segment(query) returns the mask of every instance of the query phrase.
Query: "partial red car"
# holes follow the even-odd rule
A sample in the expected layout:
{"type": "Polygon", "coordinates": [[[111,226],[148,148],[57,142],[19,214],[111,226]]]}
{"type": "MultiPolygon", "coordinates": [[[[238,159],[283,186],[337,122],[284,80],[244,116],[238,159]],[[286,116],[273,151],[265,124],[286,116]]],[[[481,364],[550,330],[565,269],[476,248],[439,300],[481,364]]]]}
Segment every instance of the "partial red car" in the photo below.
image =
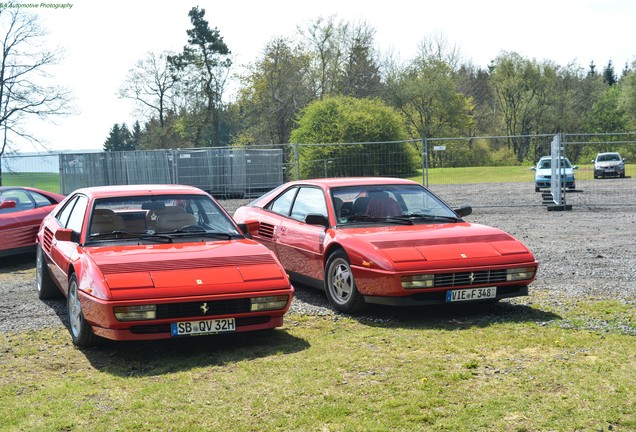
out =
{"type": "Polygon", "coordinates": [[[36,278],[39,297],[43,299],[66,296],[70,331],[73,343],[78,346],[88,346],[103,338],[114,340],[136,340],[159,339],[231,332],[241,332],[270,329],[282,326],[283,318],[292,301],[293,289],[284,270],[272,252],[260,244],[245,237],[225,210],[207,193],[194,187],[174,185],[137,185],[87,188],[74,191],[42,222],[38,235],[36,278]]]}
{"type": "Polygon", "coordinates": [[[0,188],[0,257],[25,253],[34,252],[35,248],[38,229],[44,217],[50,213],[65,197],[63,195],[29,187],[5,186],[0,188]]]}
{"type": "Polygon", "coordinates": [[[496,228],[467,222],[462,219],[473,211],[469,206],[453,210],[438,197],[416,182],[393,178],[338,178],[298,181],[284,184],[236,211],[233,217],[253,238],[266,246],[276,254],[292,280],[324,290],[332,306],[343,312],[355,312],[372,303],[398,306],[477,302],[494,302],[504,298],[527,295],[529,284],[535,279],[538,264],[530,250],[514,237],[496,228]]]}

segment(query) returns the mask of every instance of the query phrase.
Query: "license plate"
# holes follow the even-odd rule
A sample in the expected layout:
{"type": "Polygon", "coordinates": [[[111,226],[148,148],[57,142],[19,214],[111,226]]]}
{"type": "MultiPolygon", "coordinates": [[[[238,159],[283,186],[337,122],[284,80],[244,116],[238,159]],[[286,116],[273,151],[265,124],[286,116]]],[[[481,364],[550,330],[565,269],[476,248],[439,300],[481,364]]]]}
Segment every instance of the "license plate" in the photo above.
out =
{"type": "Polygon", "coordinates": [[[496,298],[496,287],[489,287],[485,288],[475,288],[471,289],[451,290],[447,291],[446,296],[446,302],[468,301],[475,300],[485,299],[496,298]]]}
{"type": "Polygon", "coordinates": [[[197,321],[177,322],[171,323],[171,333],[172,337],[181,336],[211,334],[226,332],[232,332],[236,330],[234,318],[226,318],[224,319],[202,320],[197,321]]]}

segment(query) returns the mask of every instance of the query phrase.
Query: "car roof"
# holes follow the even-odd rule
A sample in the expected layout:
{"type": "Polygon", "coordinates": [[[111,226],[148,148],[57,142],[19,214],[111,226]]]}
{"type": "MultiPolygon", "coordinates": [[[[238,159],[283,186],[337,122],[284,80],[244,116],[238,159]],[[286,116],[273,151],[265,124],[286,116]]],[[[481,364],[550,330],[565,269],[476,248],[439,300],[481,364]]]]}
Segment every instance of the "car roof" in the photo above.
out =
{"type": "Polygon", "coordinates": [[[597,156],[606,155],[621,155],[617,152],[604,152],[602,153],[598,153],[597,156]]]}
{"type": "Polygon", "coordinates": [[[207,193],[198,188],[192,186],[180,185],[152,184],[144,185],[128,185],[102,186],[82,188],[75,191],[72,193],[82,193],[92,198],[115,197],[134,195],[153,195],[176,194],[190,194],[207,195],[207,193]]]}
{"type": "Polygon", "coordinates": [[[302,184],[306,185],[309,184],[329,188],[345,186],[358,186],[384,184],[420,184],[414,181],[406,179],[386,177],[341,177],[339,178],[329,178],[311,179],[294,181],[287,183],[287,185],[302,184]]]}

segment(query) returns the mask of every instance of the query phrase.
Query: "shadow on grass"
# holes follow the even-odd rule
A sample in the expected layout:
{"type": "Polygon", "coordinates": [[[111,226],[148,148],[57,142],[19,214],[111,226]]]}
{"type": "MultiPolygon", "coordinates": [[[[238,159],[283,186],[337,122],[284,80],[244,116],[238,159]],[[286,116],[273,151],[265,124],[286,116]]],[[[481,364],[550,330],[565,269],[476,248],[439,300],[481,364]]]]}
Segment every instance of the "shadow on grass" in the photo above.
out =
{"type": "MultiPolygon", "coordinates": [[[[483,327],[497,323],[526,323],[531,322],[540,323],[562,319],[558,314],[542,310],[538,307],[511,303],[509,299],[494,303],[481,303],[401,307],[374,305],[369,305],[364,311],[351,315],[352,318],[365,325],[383,327],[443,328],[453,330],[478,326],[483,327]]],[[[335,311],[329,303],[324,292],[304,285],[295,284],[297,298],[315,308],[321,308],[335,315],[350,316],[335,311]]]]}
{"type": "Polygon", "coordinates": [[[497,303],[476,303],[469,305],[455,305],[423,306],[403,308],[393,308],[386,306],[372,306],[362,313],[353,317],[363,325],[387,327],[420,328],[458,330],[479,327],[487,327],[491,325],[503,323],[536,323],[540,324],[551,321],[561,319],[560,315],[530,306],[510,303],[506,301],[501,301],[497,303]]]}
{"type": "Polygon", "coordinates": [[[284,330],[279,329],[267,331],[227,334],[149,341],[127,341],[123,342],[100,340],[95,347],[80,349],[95,369],[117,376],[130,377],[141,377],[168,374],[202,367],[223,366],[246,360],[252,360],[282,354],[289,354],[307,349],[310,345],[304,340],[290,335],[284,330]]]}

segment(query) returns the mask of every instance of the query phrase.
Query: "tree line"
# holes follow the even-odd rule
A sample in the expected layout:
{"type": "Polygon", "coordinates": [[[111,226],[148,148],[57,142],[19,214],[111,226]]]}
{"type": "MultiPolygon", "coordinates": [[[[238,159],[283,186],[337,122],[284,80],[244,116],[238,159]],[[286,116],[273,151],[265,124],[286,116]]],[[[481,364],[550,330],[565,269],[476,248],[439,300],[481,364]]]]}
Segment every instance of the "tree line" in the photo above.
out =
{"type": "MultiPolygon", "coordinates": [[[[415,57],[406,61],[377,51],[374,29],[367,24],[342,21],[334,17],[318,17],[290,37],[277,37],[266,43],[260,56],[240,71],[233,63],[232,53],[218,29],[210,26],[204,9],[193,7],[189,12],[191,27],[186,30],[182,52],[150,52],[133,66],[120,89],[120,97],[136,101],[136,120],[133,125],[114,124],[104,141],[105,151],[259,145],[279,146],[289,143],[327,143],[417,140],[425,138],[499,136],[507,138],[474,146],[473,153],[485,152],[506,163],[522,163],[535,159],[537,144],[531,136],[564,132],[589,133],[617,133],[636,130],[636,64],[624,65],[619,74],[610,60],[602,69],[591,63],[584,67],[574,63],[559,65],[551,61],[530,59],[515,52],[501,52],[488,66],[477,66],[463,58],[458,48],[440,37],[423,39],[415,57]]],[[[44,66],[57,62],[57,52],[28,52],[30,41],[44,35],[33,16],[0,7],[3,51],[0,94],[0,129],[3,133],[0,155],[10,143],[10,135],[27,136],[19,125],[28,115],[44,117],[69,114],[67,90],[40,84],[44,66]]]]}

